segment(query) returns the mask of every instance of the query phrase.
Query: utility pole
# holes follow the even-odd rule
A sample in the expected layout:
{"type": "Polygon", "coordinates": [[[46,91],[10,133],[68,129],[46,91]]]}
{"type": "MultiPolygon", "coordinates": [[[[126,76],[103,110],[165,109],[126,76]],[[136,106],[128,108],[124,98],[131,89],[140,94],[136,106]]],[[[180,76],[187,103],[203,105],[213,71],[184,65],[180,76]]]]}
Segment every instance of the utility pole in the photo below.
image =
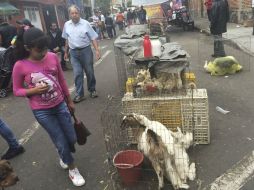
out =
{"type": "Polygon", "coordinates": [[[252,0],[252,19],[253,27],[253,31],[252,35],[254,35],[254,0],[252,0]]]}
{"type": "Polygon", "coordinates": [[[95,0],[91,0],[91,4],[92,14],[93,15],[95,7],[95,0]]]}

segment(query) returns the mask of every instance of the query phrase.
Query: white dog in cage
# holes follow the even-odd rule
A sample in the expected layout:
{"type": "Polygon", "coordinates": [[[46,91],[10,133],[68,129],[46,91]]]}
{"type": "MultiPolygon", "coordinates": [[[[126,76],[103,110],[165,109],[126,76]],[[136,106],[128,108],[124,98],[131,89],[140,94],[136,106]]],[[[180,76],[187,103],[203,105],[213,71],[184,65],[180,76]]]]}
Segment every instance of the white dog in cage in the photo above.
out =
{"type": "Polygon", "coordinates": [[[180,188],[187,189],[190,187],[182,181],[179,174],[175,164],[174,165],[175,156],[175,152],[177,147],[174,147],[174,140],[173,133],[160,123],[156,121],[151,121],[143,115],[133,114],[123,117],[122,127],[140,127],[141,131],[137,134],[138,144],[138,149],[142,151],[148,158],[151,162],[154,169],[158,177],[159,185],[159,189],[164,188],[164,176],[166,176],[168,180],[170,180],[175,190],[180,188]]]}

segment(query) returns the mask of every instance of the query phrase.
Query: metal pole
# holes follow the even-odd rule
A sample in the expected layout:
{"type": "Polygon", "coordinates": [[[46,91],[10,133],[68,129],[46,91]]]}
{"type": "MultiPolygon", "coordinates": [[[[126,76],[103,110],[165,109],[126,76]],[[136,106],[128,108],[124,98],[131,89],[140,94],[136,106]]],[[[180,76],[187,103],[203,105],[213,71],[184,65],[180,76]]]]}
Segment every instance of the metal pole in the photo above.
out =
{"type": "Polygon", "coordinates": [[[253,26],[253,30],[252,35],[254,35],[254,0],[252,0],[252,18],[253,26]]]}
{"type": "Polygon", "coordinates": [[[91,1],[92,15],[94,13],[95,5],[95,0],[91,0],[91,1]]]}

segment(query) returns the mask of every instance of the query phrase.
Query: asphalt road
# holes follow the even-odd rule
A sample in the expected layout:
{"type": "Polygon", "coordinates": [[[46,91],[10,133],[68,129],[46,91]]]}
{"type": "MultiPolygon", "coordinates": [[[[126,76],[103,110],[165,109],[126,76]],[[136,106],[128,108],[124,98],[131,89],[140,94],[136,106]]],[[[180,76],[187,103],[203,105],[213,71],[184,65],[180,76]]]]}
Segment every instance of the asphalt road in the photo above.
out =
{"type": "MultiPolygon", "coordinates": [[[[55,149],[48,136],[42,128],[36,125],[35,120],[24,98],[18,98],[11,95],[6,98],[0,100],[0,117],[4,119],[11,127],[15,133],[18,139],[21,139],[26,150],[24,154],[12,159],[11,163],[21,180],[17,185],[9,188],[11,190],[73,190],[77,189],[100,190],[111,190],[111,180],[108,166],[106,163],[107,158],[101,121],[101,114],[107,104],[109,97],[118,95],[118,85],[113,46],[113,40],[106,40],[99,42],[102,49],[103,60],[98,63],[95,68],[99,98],[95,99],[87,98],[86,100],[76,105],[77,114],[85,123],[92,133],[89,138],[88,143],[84,146],[77,146],[77,152],[75,156],[76,163],[86,179],[86,186],[79,188],[74,187],[68,177],[68,172],[61,169],[58,162],[58,157],[55,149]]],[[[252,99],[254,90],[253,77],[253,58],[239,50],[226,46],[226,53],[235,56],[243,66],[243,71],[237,74],[226,77],[214,77],[205,72],[203,68],[205,61],[211,59],[213,45],[211,37],[195,32],[185,32],[179,30],[172,33],[171,40],[179,42],[182,46],[191,56],[191,65],[190,70],[194,71],[196,75],[198,88],[206,88],[208,92],[211,140],[210,145],[197,145],[190,152],[191,160],[195,161],[197,165],[197,180],[191,184],[191,190],[196,190],[201,189],[207,186],[224,173],[253,150],[254,133],[253,128],[254,118],[253,120],[254,106],[252,99]],[[230,113],[225,115],[215,110],[216,105],[230,111],[230,113]]],[[[157,182],[153,180],[143,178],[143,183],[139,184],[139,189],[149,189],[154,190],[157,186],[157,182]]],[[[68,70],[65,74],[69,87],[73,87],[72,71],[68,70]]],[[[241,189],[248,190],[253,190],[254,182],[248,181],[246,185],[241,189]]],[[[6,143],[0,138],[0,152],[4,152],[7,147],[6,143]]]]}

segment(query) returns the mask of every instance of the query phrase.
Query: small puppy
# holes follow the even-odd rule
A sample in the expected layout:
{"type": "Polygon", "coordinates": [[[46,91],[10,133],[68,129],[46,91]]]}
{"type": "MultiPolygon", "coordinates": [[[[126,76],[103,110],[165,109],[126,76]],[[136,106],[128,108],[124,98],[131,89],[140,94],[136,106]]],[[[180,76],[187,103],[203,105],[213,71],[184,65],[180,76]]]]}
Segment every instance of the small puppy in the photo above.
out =
{"type": "Polygon", "coordinates": [[[4,189],[6,187],[12,186],[16,184],[19,180],[18,176],[14,173],[13,168],[11,166],[9,161],[5,160],[0,160],[0,188],[4,189]]]}

